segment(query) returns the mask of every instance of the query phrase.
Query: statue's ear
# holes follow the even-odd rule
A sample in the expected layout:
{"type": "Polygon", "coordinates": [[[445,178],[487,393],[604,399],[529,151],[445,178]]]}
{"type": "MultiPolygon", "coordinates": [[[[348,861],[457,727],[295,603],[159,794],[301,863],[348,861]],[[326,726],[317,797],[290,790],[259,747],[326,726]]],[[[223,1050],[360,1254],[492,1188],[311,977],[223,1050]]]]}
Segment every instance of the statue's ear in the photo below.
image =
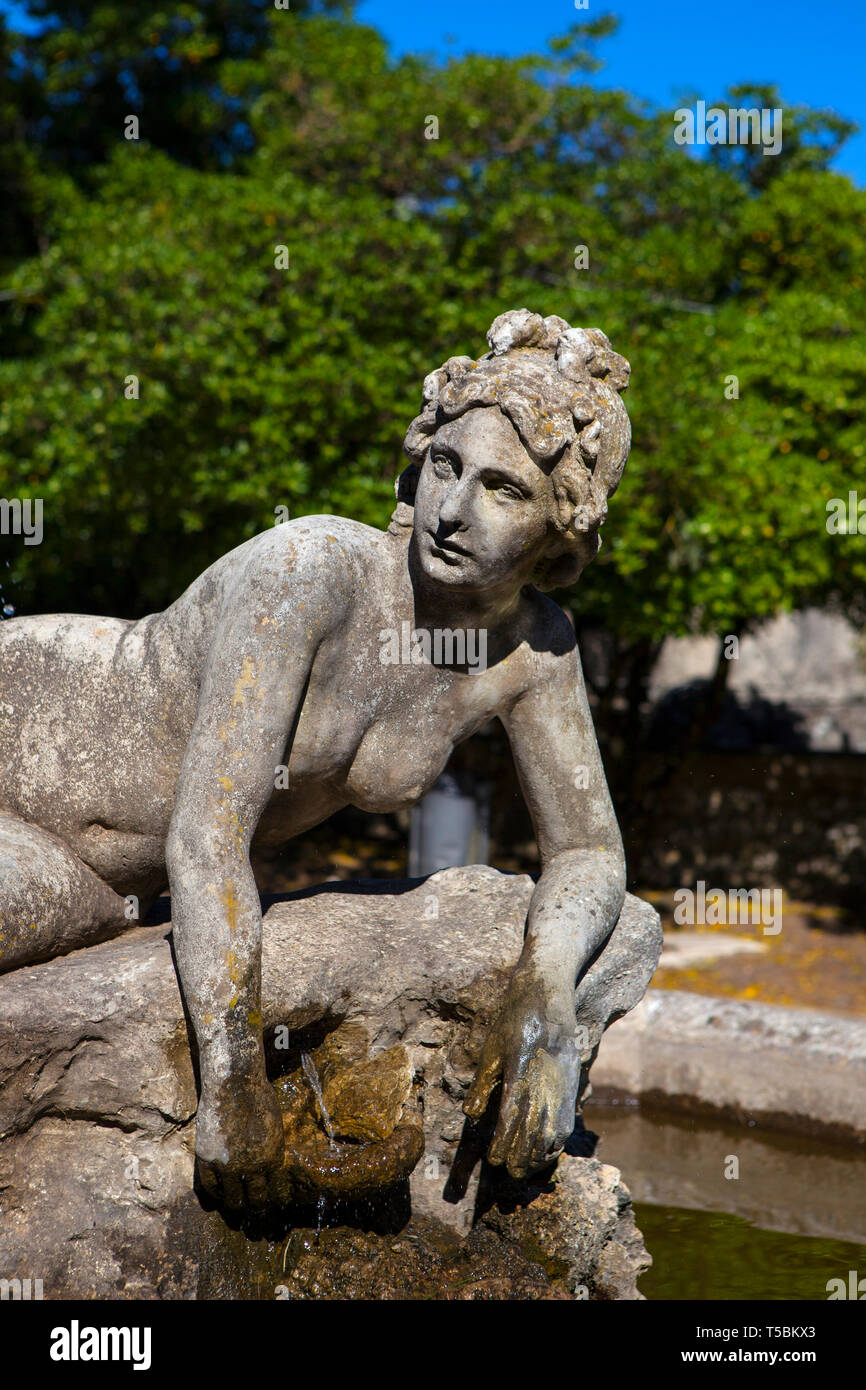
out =
{"type": "Polygon", "coordinates": [[[535,586],[545,592],[561,588],[567,588],[577,582],[586,566],[595,558],[601,543],[597,530],[584,534],[580,534],[575,543],[566,548],[561,548],[542,562],[533,578],[535,586]]]}
{"type": "Polygon", "coordinates": [[[388,529],[394,535],[413,528],[414,517],[414,503],[420,469],[417,464],[410,464],[395,480],[395,493],[397,501],[388,529]]]}
{"type": "Polygon", "coordinates": [[[403,503],[413,507],[421,468],[416,464],[412,463],[402,471],[395,481],[395,493],[398,503],[403,503]]]}

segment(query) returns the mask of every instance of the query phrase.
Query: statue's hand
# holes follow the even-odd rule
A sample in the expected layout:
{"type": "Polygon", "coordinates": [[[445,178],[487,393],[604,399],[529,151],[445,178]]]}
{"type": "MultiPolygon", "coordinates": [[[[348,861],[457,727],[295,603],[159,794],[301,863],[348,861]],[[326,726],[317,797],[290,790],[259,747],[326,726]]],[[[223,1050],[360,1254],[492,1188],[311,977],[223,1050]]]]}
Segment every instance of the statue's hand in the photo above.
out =
{"type": "Polygon", "coordinates": [[[491,1164],[504,1164],[512,1178],[520,1178],[551,1163],[573,1131],[581,1067],[572,990],[554,993],[516,971],[502,1006],[485,1041],[474,1080],[464,1103],[464,1113],[475,1120],[484,1113],[493,1087],[503,1081],[498,1120],[488,1154],[491,1164]]]}
{"type": "Polygon", "coordinates": [[[281,1113],[273,1088],[265,1081],[259,1084],[236,1085],[231,1094],[202,1095],[196,1121],[196,1151],[198,1176],[202,1187],[222,1205],[235,1210],[263,1209],[280,1196],[276,1180],[282,1169],[284,1157],[284,1139],[281,1113]]]}

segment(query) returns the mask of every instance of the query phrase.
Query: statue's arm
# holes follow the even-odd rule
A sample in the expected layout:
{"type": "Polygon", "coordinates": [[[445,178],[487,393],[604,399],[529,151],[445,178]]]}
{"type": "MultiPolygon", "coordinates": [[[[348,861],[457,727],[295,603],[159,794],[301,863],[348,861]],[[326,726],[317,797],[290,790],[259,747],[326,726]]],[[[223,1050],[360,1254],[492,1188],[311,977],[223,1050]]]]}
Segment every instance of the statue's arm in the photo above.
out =
{"type": "Polygon", "coordinates": [[[532,966],[555,990],[561,986],[572,992],[579,972],[611,932],[621,910],[625,892],[625,862],[621,836],[607,784],[584,685],[577,645],[556,660],[551,671],[537,686],[527,691],[503,718],[523,792],[534,826],[543,870],[530,903],[522,966],[532,966]]]}
{"type": "Polygon", "coordinates": [[[198,1044],[201,1089],[196,1134],[200,1176],[205,1186],[231,1206],[264,1204],[268,1178],[282,1161],[282,1129],[274,1094],[266,1079],[261,1020],[261,908],[249,858],[252,836],[274,789],[275,767],[288,762],[290,737],[316,651],[329,628],[339,585],[331,585],[329,607],[325,575],[299,576],[286,593],[286,582],[251,572],[241,578],[215,634],[201,688],[197,713],[182,763],[166,849],[176,955],[182,986],[198,1044]]]}
{"type": "Polygon", "coordinates": [[[466,1102],[467,1113],[476,1117],[483,1112],[494,1084],[503,1081],[499,1120],[489,1155],[492,1162],[505,1162],[513,1176],[521,1176],[549,1160],[571,1134],[580,1069],[574,1005],[575,983],[581,972],[612,931],[622,907],[625,891],[625,864],[621,837],[605,779],[576,646],[561,656],[545,659],[546,670],[503,716],[521,784],[534,824],[543,869],[530,903],[524,947],[501,1010],[487,1040],[476,1078],[466,1102]]]}

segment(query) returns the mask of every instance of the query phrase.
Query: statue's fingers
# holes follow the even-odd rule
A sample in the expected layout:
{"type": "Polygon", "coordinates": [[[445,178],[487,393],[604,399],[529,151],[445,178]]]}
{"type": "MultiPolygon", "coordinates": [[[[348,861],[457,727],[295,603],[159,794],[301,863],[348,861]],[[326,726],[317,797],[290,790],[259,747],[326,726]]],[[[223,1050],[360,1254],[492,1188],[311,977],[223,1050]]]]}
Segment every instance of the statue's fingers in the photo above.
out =
{"type": "Polygon", "coordinates": [[[553,1122],[554,1136],[554,1144],[560,1151],[570,1137],[574,1130],[577,1122],[576,1103],[576,1096],[570,1094],[562,1102],[558,1108],[553,1122]]]}
{"type": "Polygon", "coordinates": [[[493,1138],[488,1150],[488,1161],[495,1165],[505,1162],[519,1125],[522,1111],[530,1103],[524,1093],[519,1100],[515,1099],[515,1088],[505,1084],[500,1105],[499,1115],[493,1138]]]}
{"type": "Polygon", "coordinates": [[[530,1098],[521,1108],[518,1122],[514,1128],[510,1145],[505,1158],[506,1170],[512,1178],[519,1179],[525,1178],[531,1170],[531,1153],[537,1120],[537,1109],[530,1098]]]}
{"type": "Polygon", "coordinates": [[[561,1151],[564,1140],[560,1141],[555,1124],[551,1118],[549,1108],[545,1105],[541,1112],[535,1134],[535,1140],[532,1145],[529,1160],[530,1171],[535,1171],[548,1166],[561,1151]]]}
{"type": "Polygon", "coordinates": [[[218,1170],[210,1162],[197,1158],[196,1163],[196,1170],[200,1186],[208,1195],[217,1200],[221,1200],[221,1187],[218,1170]]]}
{"type": "Polygon", "coordinates": [[[502,1069],[501,1053],[493,1039],[488,1039],[483,1048],[477,1071],[463,1104],[464,1113],[470,1118],[478,1118],[485,1112],[492,1090],[500,1078],[502,1069]]]}

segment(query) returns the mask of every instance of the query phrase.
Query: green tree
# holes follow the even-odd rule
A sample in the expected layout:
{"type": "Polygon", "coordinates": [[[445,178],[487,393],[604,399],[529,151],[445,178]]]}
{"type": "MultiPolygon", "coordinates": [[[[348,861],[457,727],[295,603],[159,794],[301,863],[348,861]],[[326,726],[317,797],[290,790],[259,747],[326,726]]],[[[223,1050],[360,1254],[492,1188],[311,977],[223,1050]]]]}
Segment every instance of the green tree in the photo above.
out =
{"type": "MultiPolygon", "coordinates": [[[[19,108],[30,141],[61,167],[80,172],[107,157],[122,132],[127,114],[138,115],[143,138],[178,159],[200,167],[223,167],[251,145],[243,107],[224,76],[233,60],[259,59],[269,45],[274,0],[138,0],[132,5],[106,0],[88,4],[78,0],[28,0],[27,14],[38,26],[37,32],[19,35],[7,58],[6,71],[19,88],[19,108]]],[[[307,14],[350,11],[354,0],[292,0],[291,10],[279,11],[276,19],[290,26],[307,14]]]]}
{"type": "MultiPolygon", "coordinates": [[[[866,194],[824,166],[845,131],[820,113],[785,111],[786,142],[767,180],[746,159],[696,158],[673,143],[673,114],[585,83],[610,20],[579,26],[542,56],[392,59],[376,31],[341,17],[273,12],[252,51],[214,54],[213,82],[235,100],[248,147],[222,168],[206,129],[186,121],[187,161],[169,140],[106,138],[107,158],[46,206],[41,254],[22,261],[5,282],[6,355],[0,363],[0,493],[44,498],[47,536],[41,548],[15,549],[7,588],[24,610],[71,607],[136,614],[166,603],[213,558],[273,520],[274,508],[344,512],[381,526],[387,520],[403,428],[416,409],[421,377],[452,352],[478,353],[493,316],[517,304],[603,328],[635,367],[628,398],[635,444],[598,559],[569,600],[581,624],[601,624],[618,635],[615,668],[636,702],[658,644],[667,633],[739,631],[782,608],[836,602],[861,613],[866,585],[866,538],[828,535],[825,504],[862,481],[866,194]],[[575,247],[588,247],[589,268],[575,269],[575,247]],[[127,376],[139,377],[139,398],[124,394],[127,376]],[[289,268],[277,267],[277,246],[288,247],[289,268]]],[[[180,69],[174,98],[182,109],[188,73],[180,69]]]]}

